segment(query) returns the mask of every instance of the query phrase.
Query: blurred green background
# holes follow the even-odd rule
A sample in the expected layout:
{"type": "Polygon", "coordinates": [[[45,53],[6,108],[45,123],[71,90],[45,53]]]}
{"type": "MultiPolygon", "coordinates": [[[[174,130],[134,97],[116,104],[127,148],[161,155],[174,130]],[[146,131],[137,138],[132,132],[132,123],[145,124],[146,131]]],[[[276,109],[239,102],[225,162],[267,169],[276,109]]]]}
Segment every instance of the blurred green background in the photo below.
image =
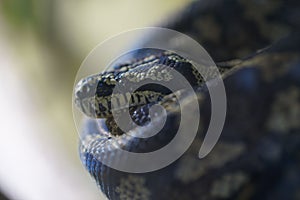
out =
{"type": "Polygon", "coordinates": [[[133,0],[111,1],[104,0],[74,1],[42,0],[0,0],[0,97],[1,118],[0,135],[0,191],[10,199],[34,200],[61,199],[99,199],[103,198],[90,177],[81,165],[78,154],[78,137],[72,117],[72,106],[71,102],[73,86],[76,73],[82,61],[97,44],[111,36],[130,29],[156,25],[168,20],[169,16],[174,14],[192,0],[153,0],[149,1],[141,0],[133,0]]]}

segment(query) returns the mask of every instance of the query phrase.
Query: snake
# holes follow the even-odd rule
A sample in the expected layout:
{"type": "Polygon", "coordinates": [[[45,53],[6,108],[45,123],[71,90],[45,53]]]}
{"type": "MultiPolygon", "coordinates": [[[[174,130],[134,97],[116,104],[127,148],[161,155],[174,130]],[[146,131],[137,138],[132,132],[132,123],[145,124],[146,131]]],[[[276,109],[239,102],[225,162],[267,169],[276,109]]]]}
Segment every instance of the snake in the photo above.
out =
{"type": "MultiPolygon", "coordinates": [[[[200,73],[193,65],[192,61],[184,58],[175,53],[168,51],[163,51],[155,54],[152,48],[152,54],[139,60],[135,60],[130,63],[122,64],[113,67],[113,70],[104,71],[103,73],[93,75],[83,79],[78,83],[75,89],[75,102],[78,108],[87,116],[93,118],[106,118],[110,129],[113,135],[120,135],[124,133],[119,130],[116,124],[112,124],[113,118],[112,109],[121,111],[128,107],[132,111],[132,116],[135,120],[133,121],[141,125],[150,120],[148,110],[150,105],[161,104],[169,99],[171,92],[167,87],[161,86],[175,78],[174,69],[182,75],[185,79],[189,80],[189,84],[196,89],[206,84],[204,78],[200,73]],[[126,88],[131,87],[135,84],[142,85],[137,90],[130,92],[123,92],[126,88]],[[159,81],[160,85],[154,83],[150,84],[146,82],[150,80],[155,81],[159,81]],[[121,85],[116,92],[113,91],[117,84],[121,85]]],[[[222,77],[227,75],[236,69],[228,64],[223,63],[219,65],[218,71],[222,77]]],[[[206,66],[206,73],[218,76],[214,72],[215,68],[206,66]]]]}
{"type": "MultiPolygon", "coordinates": [[[[194,62],[174,52],[154,49],[135,52],[131,58],[104,71],[84,78],[78,82],[74,90],[75,103],[77,107],[86,117],[83,123],[79,148],[81,161],[96,182],[100,190],[110,199],[116,200],[131,199],[139,200],[160,199],[300,199],[299,149],[300,143],[300,34],[300,3],[296,1],[270,0],[203,0],[193,2],[170,18],[166,23],[160,25],[189,35],[201,44],[215,61],[219,73],[225,84],[228,108],[225,125],[220,139],[210,154],[204,159],[197,159],[197,151],[203,141],[210,119],[210,100],[204,79],[195,69],[194,62]],[[155,79],[165,82],[172,80],[174,69],[185,77],[196,93],[201,112],[200,128],[194,141],[190,147],[178,160],[166,167],[153,172],[137,173],[122,172],[105,165],[98,160],[99,156],[109,160],[121,159],[114,152],[117,144],[126,150],[139,153],[153,151],[161,148],[174,138],[173,130],[177,130],[180,119],[180,108],[187,109],[192,100],[191,95],[183,90],[172,92],[167,88],[154,84],[144,85],[130,94],[119,91],[113,92],[116,85],[121,83],[122,88],[127,88],[132,84],[155,79]],[[162,130],[155,136],[148,138],[136,138],[119,128],[112,111],[116,109],[119,113],[128,108],[133,122],[131,133],[146,134],[152,126],[145,126],[151,122],[149,111],[154,104],[160,104],[167,112],[167,120],[162,130]],[[177,97],[180,97],[182,104],[178,103],[177,97]]],[[[198,114],[193,110],[188,110],[193,115],[198,114]]],[[[157,115],[157,121],[163,116],[157,115]]]]}

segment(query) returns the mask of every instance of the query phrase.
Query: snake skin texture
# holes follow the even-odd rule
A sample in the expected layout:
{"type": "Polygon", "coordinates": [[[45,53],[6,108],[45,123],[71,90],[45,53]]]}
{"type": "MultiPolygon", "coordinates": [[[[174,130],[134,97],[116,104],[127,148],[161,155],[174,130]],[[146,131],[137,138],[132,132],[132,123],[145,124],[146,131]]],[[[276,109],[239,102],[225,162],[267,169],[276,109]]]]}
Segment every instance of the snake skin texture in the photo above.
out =
{"type": "MultiPolygon", "coordinates": [[[[205,200],[224,199],[252,199],[295,200],[300,199],[300,32],[300,1],[286,0],[204,0],[195,1],[174,16],[164,26],[184,33],[194,38],[206,49],[213,59],[220,66],[225,63],[230,63],[239,69],[224,79],[227,98],[227,112],[225,124],[220,139],[210,154],[202,159],[198,159],[198,152],[209,124],[211,103],[208,92],[205,88],[197,92],[201,113],[200,127],[195,140],[185,154],[172,164],[162,169],[152,172],[138,174],[122,172],[105,166],[95,158],[96,151],[101,153],[101,145],[114,141],[122,144],[125,150],[137,152],[146,152],[161,148],[174,137],[171,130],[176,129],[180,115],[177,103],[170,98],[162,103],[168,110],[168,116],[165,126],[158,135],[147,140],[143,139],[136,139],[128,140],[125,132],[120,136],[111,133],[114,126],[114,121],[110,119],[87,119],[82,130],[83,139],[79,149],[82,162],[92,176],[103,193],[111,200],[140,200],[163,199],[180,200],[201,199],[205,200]],[[237,59],[240,62],[230,62],[237,59]]],[[[132,113],[136,121],[142,120],[140,113],[147,113],[147,106],[135,108],[132,113]]],[[[102,152],[109,159],[118,159],[118,155],[102,152]]],[[[183,102],[189,104],[189,95],[182,93],[183,102]]],[[[150,55],[142,52],[136,56],[142,58],[150,55]]],[[[197,114],[190,110],[191,115],[197,114]]]]}

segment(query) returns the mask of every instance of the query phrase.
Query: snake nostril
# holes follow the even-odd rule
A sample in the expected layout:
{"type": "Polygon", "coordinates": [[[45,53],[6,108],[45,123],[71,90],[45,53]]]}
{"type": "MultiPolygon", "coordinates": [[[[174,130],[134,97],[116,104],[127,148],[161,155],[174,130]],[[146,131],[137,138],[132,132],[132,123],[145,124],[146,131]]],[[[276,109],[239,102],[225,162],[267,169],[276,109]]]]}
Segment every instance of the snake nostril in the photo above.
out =
{"type": "Polygon", "coordinates": [[[88,93],[89,91],[89,87],[87,85],[83,85],[82,88],[82,93],[88,93]]]}
{"type": "Polygon", "coordinates": [[[77,100],[82,99],[84,95],[83,94],[81,90],[77,90],[76,92],[75,90],[75,94],[74,97],[75,95],[75,100],[77,100]]]}

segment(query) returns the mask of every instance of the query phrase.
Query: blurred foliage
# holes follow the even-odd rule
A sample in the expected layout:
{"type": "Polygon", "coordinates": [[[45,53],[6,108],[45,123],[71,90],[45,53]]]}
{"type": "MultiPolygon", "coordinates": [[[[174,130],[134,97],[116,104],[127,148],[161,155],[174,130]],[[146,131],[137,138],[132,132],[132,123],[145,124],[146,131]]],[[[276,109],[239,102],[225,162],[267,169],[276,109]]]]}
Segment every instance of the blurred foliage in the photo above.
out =
{"type": "Polygon", "coordinates": [[[29,26],[36,31],[41,31],[44,35],[52,28],[51,23],[51,13],[53,13],[53,6],[56,1],[42,0],[11,0],[7,1],[3,0],[2,3],[2,10],[3,14],[6,18],[9,24],[13,25],[19,28],[23,28],[29,26]]]}
{"type": "Polygon", "coordinates": [[[35,4],[33,0],[20,0],[22,1],[15,0],[12,0],[8,1],[2,1],[2,9],[8,20],[13,24],[15,24],[19,26],[21,25],[21,26],[28,23],[32,24],[36,22],[38,18],[36,17],[34,13],[35,9],[34,8],[35,4]]]}

